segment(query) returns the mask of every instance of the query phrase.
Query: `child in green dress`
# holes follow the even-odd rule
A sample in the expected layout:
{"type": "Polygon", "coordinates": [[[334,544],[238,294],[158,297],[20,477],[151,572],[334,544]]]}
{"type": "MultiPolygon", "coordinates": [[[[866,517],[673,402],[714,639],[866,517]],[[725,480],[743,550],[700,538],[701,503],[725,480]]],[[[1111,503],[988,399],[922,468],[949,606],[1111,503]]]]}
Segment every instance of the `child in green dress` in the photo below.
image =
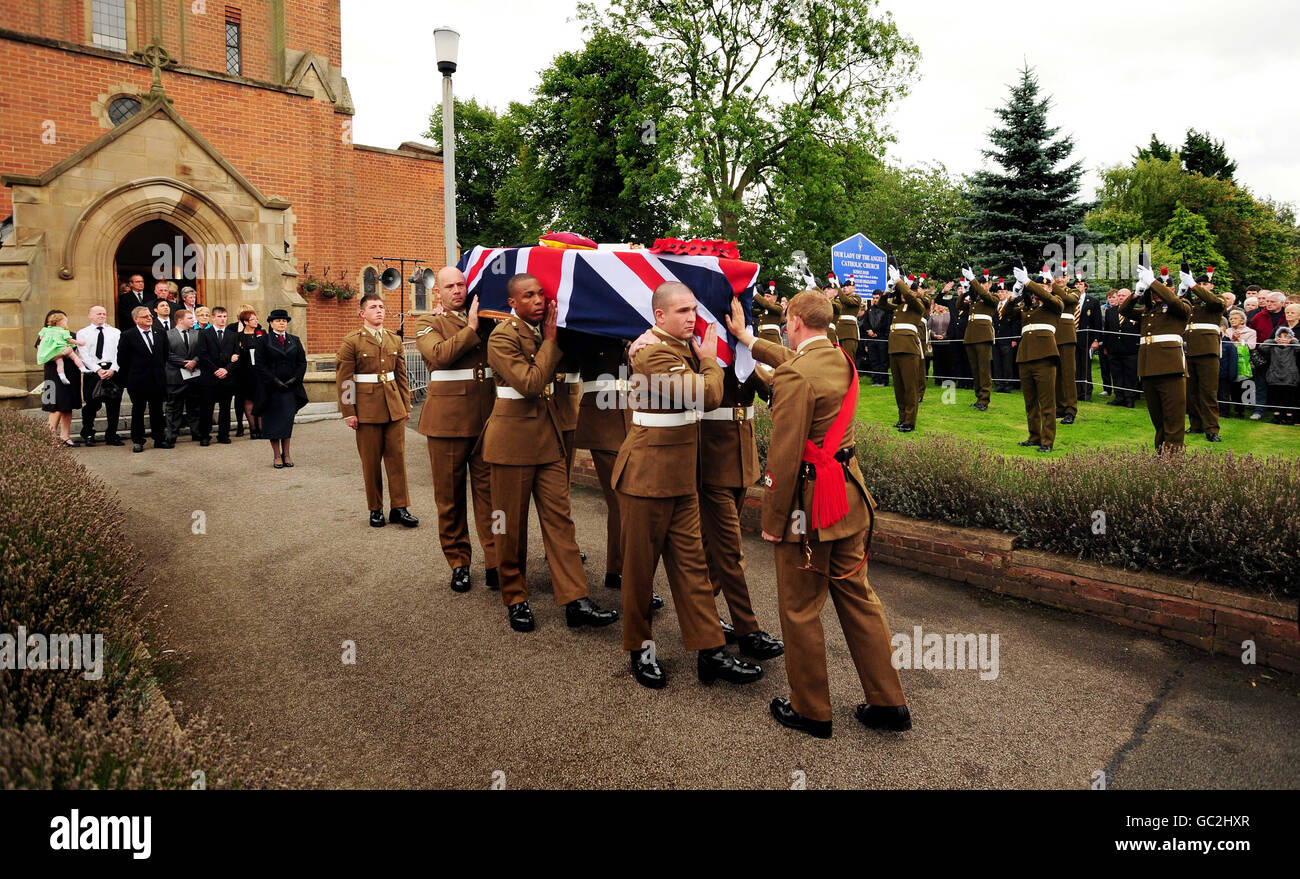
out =
{"type": "Polygon", "coordinates": [[[76,346],[83,345],[67,328],[68,319],[66,314],[55,310],[47,318],[47,325],[38,333],[39,343],[37,353],[38,364],[43,365],[52,360],[56,360],[55,366],[58,377],[63,384],[68,385],[70,381],[65,373],[65,359],[69,359],[80,369],[81,363],[75,352],[76,346]]]}

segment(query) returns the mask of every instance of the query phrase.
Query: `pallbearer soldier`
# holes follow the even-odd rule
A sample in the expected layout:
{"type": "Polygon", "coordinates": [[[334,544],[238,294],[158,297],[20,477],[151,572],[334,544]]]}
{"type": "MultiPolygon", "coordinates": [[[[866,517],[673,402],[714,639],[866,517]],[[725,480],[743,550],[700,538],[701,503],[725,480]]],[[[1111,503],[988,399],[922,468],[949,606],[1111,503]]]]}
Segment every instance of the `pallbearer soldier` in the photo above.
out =
{"type": "Polygon", "coordinates": [[[573,460],[575,451],[574,439],[579,419],[579,412],[582,398],[580,362],[575,349],[577,342],[573,339],[574,333],[557,330],[557,342],[564,341],[561,357],[554,380],[556,404],[560,419],[561,432],[566,452],[566,470],[571,480],[573,460]]]}
{"type": "Polygon", "coordinates": [[[499,323],[488,340],[488,361],[496,388],[496,401],[481,438],[482,457],[491,465],[491,496],[495,516],[504,516],[504,529],[493,533],[502,594],[512,629],[522,632],[532,631],[535,623],[528,596],[520,549],[531,497],[535,500],[556,600],[564,607],[567,626],[606,626],[619,618],[617,612],[602,610],[590,599],[570,513],[569,482],[553,381],[562,354],[556,343],[556,309],[544,296],[541,285],[533,275],[517,274],[507,281],[507,299],[517,316],[499,323]]]}
{"type": "Polygon", "coordinates": [[[761,628],[753,610],[746,579],[740,515],[748,487],[756,483],[760,475],[757,449],[753,426],[755,389],[759,379],[753,376],[743,384],[738,381],[732,368],[724,369],[722,398],[718,407],[704,412],[701,423],[701,483],[699,492],[705,554],[715,597],[721,592],[729,608],[731,623],[722,625],[728,643],[737,642],[742,654],[757,659],[771,659],[784,653],[782,642],[772,637],[761,628]]]}
{"type": "Polygon", "coordinates": [[[477,297],[466,310],[467,288],[463,274],[453,265],[439,269],[435,282],[442,313],[420,317],[416,338],[416,346],[430,371],[426,400],[417,430],[426,437],[438,514],[439,537],[444,555],[452,570],[450,589],[463,593],[471,588],[469,567],[472,555],[467,519],[467,479],[473,498],[475,525],[484,554],[487,588],[500,588],[492,532],[492,510],[489,466],[475,447],[494,405],[495,393],[491,370],[487,365],[486,331],[481,336],[477,297]]]}
{"type": "Polygon", "coordinates": [[[861,298],[856,294],[854,276],[850,274],[845,284],[836,297],[840,307],[836,317],[836,333],[840,345],[856,363],[856,351],[858,343],[858,313],[862,305],[861,298]]]}
{"type": "Polygon", "coordinates": [[[408,495],[404,454],[406,425],[411,411],[409,383],[401,338],[383,328],[385,313],[383,299],[376,293],[367,293],[361,299],[359,313],[364,325],[345,337],[339,350],[336,380],[340,411],[347,426],[355,431],[372,527],[384,527],[382,471],[387,471],[390,508],[389,521],[414,528],[419,520],[407,511],[408,495]]]}
{"type": "Polygon", "coordinates": [[[998,311],[998,300],[985,283],[977,280],[969,266],[963,266],[962,273],[969,288],[962,299],[969,316],[963,344],[970,366],[976,398],[974,406],[978,411],[987,411],[991,397],[992,383],[991,363],[994,340],[994,324],[998,311]]]}
{"type": "Polygon", "coordinates": [[[775,545],[778,595],[791,697],[773,699],[769,709],[778,723],[825,739],[832,734],[832,711],[826,664],[826,647],[820,617],[828,592],[832,599],[867,700],[857,707],[856,717],[869,728],[902,731],[912,727],[897,669],[891,663],[891,634],[882,606],[867,581],[865,547],[874,508],[854,453],[854,419],[859,381],[852,363],[822,337],[833,312],[817,294],[802,293],[790,303],[786,328],[794,352],[754,338],[738,325],[743,318],[735,307],[729,327],[742,343],[752,344],[755,358],[778,367],[774,377],[771,442],[762,515],[762,538],[775,545]]]}
{"type": "Polygon", "coordinates": [[[925,318],[930,306],[930,302],[915,292],[920,286],[914,279],[911,287],[901,276],[898,268],[891,258],[888,266],[891,290],[880,302],[881,307],[892,313],[889,335],[889,352],[890,366],[899,418],[894,427],[904,433],[914,431],[923,375],[923,352],[921,340],[925,318]]]}
{"type": "Polygon", "coordinates": [[[1059,361],[1055,384],[1055,414],[1062,424],[1073,424],[1077,414],[1078,389],[1076,383],[1076,360],[1078,309],[1081,300],[1076,293],[1067,288],[1065,272],[1068,267],[1063,261],[1061,274],[1053,278],[1049,266],[1044,266],[1044,284],[1052,284],[1052,294],[1062,302],[1062,312],[1056,320],[1057,330],[1055,337],[1059,361]]]}
{"type": "Polygon", "coordinates": [[[1121,307],[1121,314],[1133,315],[1140,299],[1142,304],[1138,360],[1138,373],[1155,433],[1154,445],[1157,453],[1166,447],[1179,452],[1183,447],[1186,413],[1186,376],[1182,336],[1193,309],[1168,287],[1157,280],[1149,266],[1139,265],[1138,272],[1139,282],[1133,295],[1121,307]]]}
{"type": "Polygon", "coordinates": [[[1187,263],[1184,259],[1180,276],[1180,296],[1185,294],[1191,307],[1191,314],[1185,335],[1189,377],[1187,390],[1189,425],[1188,433],[1204,433],[1208,442],[1220,442],[1218,407],[1217,399],[1221,337],[1220,324],[1225,308],[1225,302],[1214,290],[1211,275],[1207,273],[1194,278],[1187,263]]]}
{"type": "Polygon", "coordinates": [[[727,652],[702,546],[699,498],[700,412],[717,407],[722,398],[722,369],[716,361],[716,328],[711,324],[698,346],[692,339],[696,316],[696,299],[688,287],[675,281],[658,286],[651,299],[657,340],[632,356],[632,426],[617,456],[612,479],[618,493],[624,547],[623,638],[636,682],[651,688],[663,688],[667,679],[651,640],[651,584],[662,555],[686,648],[697,651],[697,674],[703,684],[719,678],[735,683],[752,682],[762,677],[762,666],[740,660],[727,652]]]}
{"type": "Polygon", "coordinates": [[[1021,323],[1021,334],[1016,356],[1024,399],[1030,438],[1018,444],[1046,453],[1052,451],[1056,433],[1056,405],[1057,371],[1061,358],[1056,342],[1056,334],[1062,311],[1062,302],[1049,287],[1032,282],[1023,267],[1015,267],[1014,274],[1021,293],[1014,309],[1021,323]]]}
{"type": "Polygon", "coordinates": [[[752,313],[755,326],[755,331],[759,337],[780,345],[781,341],[780,327],[783,311],[777,298],[775,281],[769,281],[767,297],[755,291],[753,298],[752,313]]]}

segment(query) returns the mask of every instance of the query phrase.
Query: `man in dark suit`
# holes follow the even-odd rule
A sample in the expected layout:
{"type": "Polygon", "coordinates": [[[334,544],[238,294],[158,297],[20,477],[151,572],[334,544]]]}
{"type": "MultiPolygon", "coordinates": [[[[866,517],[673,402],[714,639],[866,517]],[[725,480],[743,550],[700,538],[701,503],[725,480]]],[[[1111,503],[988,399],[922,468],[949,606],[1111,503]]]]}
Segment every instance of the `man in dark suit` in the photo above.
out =
{"type": "Polygon", "coordinates": [[[200,430],[203,437],[210,439],[214,404],[218,408],[217,433],[217,443],[229,444],[231,403],[235,391],[234,364],[239,360],[237,331],[227,325],[228,313],[224,307],[216,306],[212,311],[212,321],[208,328],[200,333],[198,357],[201,375],[203,397],[200,409],[200,430]]]}
{"type": "MultiPolygon", "coordinates": [[[[154,333],[165,338],[174,327],[175,323],[170,301],[166,299],[157,299],[150,306],[154,316],[153,325],[154,333]]],[[[166,290],[165,286],[160,281],[160,289],[166,290]]]]}
{"type": "Polygon", "coordinates": [[[134,453],[143,452],[145,433],[144,423],[146,408],[149,412],[150,428],[155,448],[167,448],[164,433],[163,407],[165,395],[164,359],[166,348],[152,329],[152,314],[147,307],[139,306],[132,312],[133,327],[122,332],[119,348],[119,364],[132,405],[131,430],[134,453]]]}
{"type": "Polygon", "coordinates": [[[992,373],[995,391],[1006,393],[1014,391],[1019,383],[1016,374],[1016,348],[1020,334],[1020,325],[1019,312],[1011,306],[1012,293],[1006,287],[1003,278],[998,278],[995,294],[998,298],[997,312],[994,318],[995,341],[992,357],[992,373]]]}
{"type": "Polygon", "coordinates": [[[1114,399],[1113,387],[1114,383],[1112,373],[1113,367],[1110,353],[1105,343],[1108,337],[1107,333],[1110,329],[1111,319],[1109,312],[1118,307],[1117,296],[1118,290],[1113,289],[1108,292],[1106,302],[1101,305],[1102,332],[1098,333],[1095,343],[1098,356],[1103,387],[1102,393],[1114,399]]]}
{"type": "Polygon", "coordinates": [[[1115,304],[1107,309],[1102,344],[1109,362],[1112,386],[1112,398],[1107,405],[1135,408],[1135,402],[1138,397],[1138,376],[1137,367],[1140,321],[1138,317],[1121,313],[1120,306],[1131,296],[1131,292],[1126,288],[1114,292],[1115,304]]]}
{"type": "Polygon", "coordinates": [[[1100,335],[1099,331],[1103,328],[1100,301],[1088,295],[1088,283],[1080,279],[1076,285],[1076,291],[1081,298],[1077,308],[1078,320],[1077,324],[1076,369],[1076,382],[1078,399],[1091,402],[1093,396],[1092,365],[1092,358],[1099,347],[1100,335]]]}
{"type": "Polygon", "coordinates": [[[129,279],[130,290],[118,297],[116,315],[116,325],[119,330],[128,331],[134,326],[132,311],[136,308],[142,306],[151,309],[157,298],[151,293],[145,291],[145,279],[140,274],[132,274],[129,279]]]}
{"type": "Polygon", "coordinates": [[[166,362],[166,383],[167,397],[166,410],[167,430],[166,441],[169,446],[175,446],[183,415],[188,422],[192,439],[206,447],[211,442],[201,428],[197,404],[202,390],[198,353],[200,345],[199,332],[193,328],[194,315],[183,308],[176,313],[176,326],[168,334],[168,352],[166,362]]]}
{"type": "Polygon", "coordinates": [[[889,367],[888,342],[892,313],[881,307],[881,303],[885,295],[884,291],[877,289],[872,292],[872,303],[867,312],[866,319],[867,324],[862,335],[867,347],[867,367],[873,385],[885,387],[889,386],[889,367]]]}

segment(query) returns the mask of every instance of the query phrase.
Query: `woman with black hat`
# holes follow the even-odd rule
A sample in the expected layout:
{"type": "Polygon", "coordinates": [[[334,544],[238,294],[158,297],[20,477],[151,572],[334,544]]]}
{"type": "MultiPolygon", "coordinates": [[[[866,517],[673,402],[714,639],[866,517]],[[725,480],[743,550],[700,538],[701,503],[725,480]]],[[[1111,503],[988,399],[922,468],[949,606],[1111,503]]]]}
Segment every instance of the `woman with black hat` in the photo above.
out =
{"type": "Polygon", "coordinates": [[[277,469],[295,466],[288,455],[295,414],[309,401],[303,383],[306,370],[305,350],[299,338],[286,332],[290,317],[285,309],[274,309],[268,317],[271,332],[259,338],[255,360],[255,367],[260,378],[257,402],[253,413],[261,418],[261,435],[270,441],[273,453],[273,467],[277,469]]]}

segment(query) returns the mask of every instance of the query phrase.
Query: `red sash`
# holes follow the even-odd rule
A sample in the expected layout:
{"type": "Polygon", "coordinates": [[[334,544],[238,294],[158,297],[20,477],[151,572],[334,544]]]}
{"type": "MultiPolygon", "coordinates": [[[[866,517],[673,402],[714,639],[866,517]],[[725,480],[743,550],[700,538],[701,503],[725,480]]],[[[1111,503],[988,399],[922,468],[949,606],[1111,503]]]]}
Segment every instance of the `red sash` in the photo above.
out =
{"type": "Polygon", "coordinates": [[[802,461],[812,464],[816,472],[811,518],[813,527],[818,529],[833,525],[848,514],[847,487],[843,468],[834,456],[838,450],[856,409],[859,391],[856,369],[848,354],[837,346],[848,362],[850,370],[850,382],[838,413],[832,422],[824,438],[822,446],[818,447],[811,439],[806,440],[802,461]]]}

